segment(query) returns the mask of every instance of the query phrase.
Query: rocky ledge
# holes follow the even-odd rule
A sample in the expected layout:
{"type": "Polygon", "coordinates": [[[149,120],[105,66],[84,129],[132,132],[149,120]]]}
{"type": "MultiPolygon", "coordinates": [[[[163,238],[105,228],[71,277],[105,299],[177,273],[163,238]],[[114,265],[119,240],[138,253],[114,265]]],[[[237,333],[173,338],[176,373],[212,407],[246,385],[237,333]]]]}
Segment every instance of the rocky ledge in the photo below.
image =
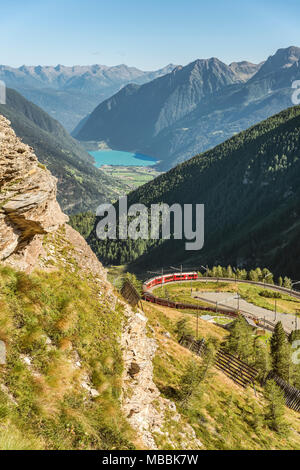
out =
{"type": "Polygon", "coordinates": [[[67,216],[63,214],[56,200],[56,180],[46,168],[39,163],[32,148],[24,144],[15,134],[6,118],[0,115],[0,260],[5,260],[9,264],[15,264],[25,271],[29,271],[34,267],[42,249],[42,236],[46,233],[52,232],[67,221],[67,216]],[[17,263],[13,262],[17,256],[17,263]]]}

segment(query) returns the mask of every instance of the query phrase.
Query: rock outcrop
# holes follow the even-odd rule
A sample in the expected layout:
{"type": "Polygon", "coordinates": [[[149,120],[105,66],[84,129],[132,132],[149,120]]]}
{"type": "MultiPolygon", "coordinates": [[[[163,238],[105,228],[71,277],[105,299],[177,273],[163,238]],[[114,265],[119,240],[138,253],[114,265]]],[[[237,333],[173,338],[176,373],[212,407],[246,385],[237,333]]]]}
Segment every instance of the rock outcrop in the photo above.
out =
{"type": "Polygon", "coordinates": [[[0,116],[0,260],[6,260],[7,264],[12,264],[26,271],[31,271],[35,264],[42,250],[42,236],[46,233],[52,232],[67,221],[67,217],[62,212],[56,200],[56,180],[46,168],[38,162],[33,149],[23,143],[15,134],[6,118],[0,116]]]}
{"type": "Polygon", "coordinates": [[[124,365],[123,384],[123,408],[130,423],[136,430],[145,447],[154,450],[159,448],[158,441],[163,441],[166,447],[172,449],[203,449],[202,444],[196,436],[194,429],[182,419],[181,415],[177,412],[176,405],[172,401],[162,397],[159,390],[154,382],[153,373],[153,361],[157,348],[157,343],[155,337],[150,337],[147,326],[148,320],[141,311],[133,312],[131,308],[125,305],[125,313],[127,318],[122,337],[124,365]],[[180,434],[175,430],[180,427],[180,434]]]}

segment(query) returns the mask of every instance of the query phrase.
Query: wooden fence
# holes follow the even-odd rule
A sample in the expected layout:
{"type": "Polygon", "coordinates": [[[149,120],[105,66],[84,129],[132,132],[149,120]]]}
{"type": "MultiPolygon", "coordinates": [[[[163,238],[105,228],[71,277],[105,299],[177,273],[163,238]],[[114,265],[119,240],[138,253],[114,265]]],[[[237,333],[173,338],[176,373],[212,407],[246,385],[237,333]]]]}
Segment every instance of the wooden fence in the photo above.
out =
{"type": "Polygon", "coordinates": [[[127,280],[126,279],[121,289],[121,294],[131,306],[135,307],[140,302],[141,298],[140,294],[138,292],[131,282],[127,280]]]}
{"type": "Polygon", "coordinates": [[[203,339],[199,340],[195,340],[193,336],[183,336],[179,341],[180,344],[184,347],[195,353],[196,355],[201,356],[205,349],[205,340],[203,339]]]}
{"type": "MultiPolygon", "coordinates": [[[[231,354],[226,352],[224,349],[219,349],[216,355],[215,362],[215,366],[231,379],[237,384],[245,388],[249,385],[253,384],[258,374],[258,371],[244,362],[237,358],[231,354]]],[[[180,344],[196,354],[200,356],[204,353],[206,347],[204,339],[198,340],[191,336],[183,336],[179,342],[180,344]]]]}
{"type": "Polygon", "coordinates": [[[216,367],[219,369],[236,383],[244,388],[251,384],[253,384],[258,374],[258,371],[244,362],[222,349],[220,349],[216,355],[216,367]]]}
{"type": "Polygon", "coordinates": [[[266,380],[270,379],[274,380],[284,393],[285,398],[286,402],[286,406],[295,411],[300,412],[300,390],[292,386],[279,377],[274,373],[270,372],[266,380]]]}
{"type": "MultiPolygon", "coordinates": [[[[255,380],[258,375],[258,371],[255,369],[223,349],[221,349],[216,353],[215,366],[225,374],[237,384],[245,388],[250,385],[254,384],[255,380]]],[[[284,393],[286,404],[286,406],[295,411],[300,412],[300,390],[292,386],[279,377],[275,373],[270,372],[266,380],[274,380],[284,393]]],[[[199,356],[200,356],[206,351],[205,339],[197,340],[192,336],[183,336],[179,342],[183,347],[185,347],[199,356]]]]}

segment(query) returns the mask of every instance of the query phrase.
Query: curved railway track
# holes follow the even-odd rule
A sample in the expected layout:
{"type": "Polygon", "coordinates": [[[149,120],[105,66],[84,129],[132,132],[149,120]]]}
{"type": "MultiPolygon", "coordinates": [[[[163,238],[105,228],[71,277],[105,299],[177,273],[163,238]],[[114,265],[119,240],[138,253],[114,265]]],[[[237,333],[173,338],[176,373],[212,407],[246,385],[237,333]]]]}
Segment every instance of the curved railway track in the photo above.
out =
{"type": "MultiPolygon", "coordinates": [[[[143,286],[143,297],[145,301],[180,310],[198,310],[216,313],[216,308],[187,303],[173,301],[155,296],[152,292],[157,287],[166,285],[170,283],[195,282],[219,282],[242,283],[255,285],[272,290],[290,295],[296,298],[300,299],[300,292],[299,292],[271,284],[244,280],[237,280],[229,278],[217,278],[211,277],[207,278],[199,277],[197,272],[188,272],[186,273],[166,274],[146,280],[143,286]]],[[[275,323],[263,318],[260,318],[243,310],[232,309],[223,305],[218,305],[218,312],[223,313],[230,317],[236,318],[240,315],[242,315],[252,323],[260,327],[273,331],[275,326],[275,323]]],[[[288,335],[291,332],[286,330],[288,335]]]]}

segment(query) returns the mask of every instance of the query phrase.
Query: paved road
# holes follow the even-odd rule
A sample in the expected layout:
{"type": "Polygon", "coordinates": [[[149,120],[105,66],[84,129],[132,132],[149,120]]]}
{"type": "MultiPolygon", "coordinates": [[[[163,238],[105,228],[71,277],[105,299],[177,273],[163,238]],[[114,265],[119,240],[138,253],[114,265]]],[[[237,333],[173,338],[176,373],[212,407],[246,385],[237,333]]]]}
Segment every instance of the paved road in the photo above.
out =
{"type": "MultiPolygon", "coordinates": [[[[295,315],[281,313],[277,313],[275,321],[275,312],[267,309],[256,306],[240,298],[239,301],[239,306],[240,310],[250,314],[260,319],[265,319],[273,322],[281,321],[285,329],[290,332],[295,329],[295,326],[300,327],[300,319],[296,319],[295,315]],[[297,324],[295,323],[297,320],[297,324]]],[[[221,307],[227,306],[232,309],[238,309],[238,296],[231,292],[204,292],[200,291],[198,292],[193,292],[192,296],[216,305],[216,301],[221,307]]]]}

